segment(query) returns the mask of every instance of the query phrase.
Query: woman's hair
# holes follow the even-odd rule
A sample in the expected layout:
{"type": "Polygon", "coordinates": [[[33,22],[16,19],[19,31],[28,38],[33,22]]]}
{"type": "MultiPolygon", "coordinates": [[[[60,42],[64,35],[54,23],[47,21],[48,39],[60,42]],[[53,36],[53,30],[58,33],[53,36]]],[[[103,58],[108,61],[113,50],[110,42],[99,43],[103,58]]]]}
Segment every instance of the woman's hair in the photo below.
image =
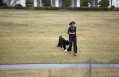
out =
{"type": "Polygon", "coordinates": [[[74,20],[73,22],[72,20],[69,24],[70,25],[74,23],[75,24],[74,20]]]}

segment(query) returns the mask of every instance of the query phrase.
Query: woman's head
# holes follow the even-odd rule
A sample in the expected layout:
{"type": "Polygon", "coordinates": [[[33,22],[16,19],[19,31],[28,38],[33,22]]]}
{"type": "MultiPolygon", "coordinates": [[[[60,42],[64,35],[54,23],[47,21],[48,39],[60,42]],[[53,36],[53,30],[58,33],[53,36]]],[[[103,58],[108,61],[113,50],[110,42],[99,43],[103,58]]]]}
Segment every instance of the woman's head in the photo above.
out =
{"type": "Polygon", "coordinates": [[[69,25],[74,26],[75,22],[73,21],[72,20],[69,24],[69,25]]]}

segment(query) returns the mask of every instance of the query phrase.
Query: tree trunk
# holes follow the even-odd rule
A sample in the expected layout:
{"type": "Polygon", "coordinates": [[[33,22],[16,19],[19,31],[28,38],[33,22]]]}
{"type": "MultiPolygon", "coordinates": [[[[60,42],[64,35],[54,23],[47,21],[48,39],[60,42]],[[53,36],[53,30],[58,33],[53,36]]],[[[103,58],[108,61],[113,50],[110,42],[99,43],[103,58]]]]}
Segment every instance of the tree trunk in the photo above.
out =
{"type": "Polygon", "coordinates": [[[62,9],[66,9],[66,0],[62,0],[62,9]]]}
{"type": "Polygon", "coordinates": [[[14,0],[13,5],[12,3],[12,7],[15,3],[16,6],[16,2],[19,0],[14,0]]]}
{"type": "Polygon", "coordinates": [[[8,6],[10,6],[10,4],[11,0],[7,0],[8,6]]]}
{"type": "Polygon", "coordinates": [[[11,0],[8,1],[8,6],[10,6],[10,2],[11,0]]]}

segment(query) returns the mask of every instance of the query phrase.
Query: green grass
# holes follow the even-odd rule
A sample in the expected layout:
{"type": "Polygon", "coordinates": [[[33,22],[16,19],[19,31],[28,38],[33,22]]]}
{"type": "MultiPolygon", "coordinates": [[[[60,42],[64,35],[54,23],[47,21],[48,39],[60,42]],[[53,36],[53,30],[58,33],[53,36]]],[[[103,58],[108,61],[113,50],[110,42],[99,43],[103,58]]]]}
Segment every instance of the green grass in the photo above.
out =
{"type": "Polygon", "coordinates": [[[38,11],[32,10],[1,10],[0,8],[0,64],[6,64],[27,63],[85,63],[89,62],[90,57],[92,59],[92,63],[119,63],[119,12],[115,11],[107,11],[96,12],[80,11],[48,11],[36,10],[38,11]],[[70,21],[72,21],[73,20],[76,22],[77,30],[78,55],[75,57],[72,54],[69,54],[61,49],[57,47],[58,39],[58,38],[61,34],[65,39],[68,39],[67,28],[68,30],[69,25],[68,25],[70,21]]]}

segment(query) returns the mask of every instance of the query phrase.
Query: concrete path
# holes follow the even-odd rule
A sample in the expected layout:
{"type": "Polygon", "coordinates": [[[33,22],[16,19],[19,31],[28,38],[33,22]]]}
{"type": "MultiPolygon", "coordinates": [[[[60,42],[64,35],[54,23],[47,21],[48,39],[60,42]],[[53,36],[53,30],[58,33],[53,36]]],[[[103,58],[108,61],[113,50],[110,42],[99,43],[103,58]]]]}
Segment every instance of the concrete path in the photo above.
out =
{"type": "Polygon", "coordinates": [[[16,64],[12,65],[0,65],[0,70],[27,70],[40,69],[53,69],[66,68],[91,68],[89,67],[94,68],[119,68],[119,64],[16,64]]]}

